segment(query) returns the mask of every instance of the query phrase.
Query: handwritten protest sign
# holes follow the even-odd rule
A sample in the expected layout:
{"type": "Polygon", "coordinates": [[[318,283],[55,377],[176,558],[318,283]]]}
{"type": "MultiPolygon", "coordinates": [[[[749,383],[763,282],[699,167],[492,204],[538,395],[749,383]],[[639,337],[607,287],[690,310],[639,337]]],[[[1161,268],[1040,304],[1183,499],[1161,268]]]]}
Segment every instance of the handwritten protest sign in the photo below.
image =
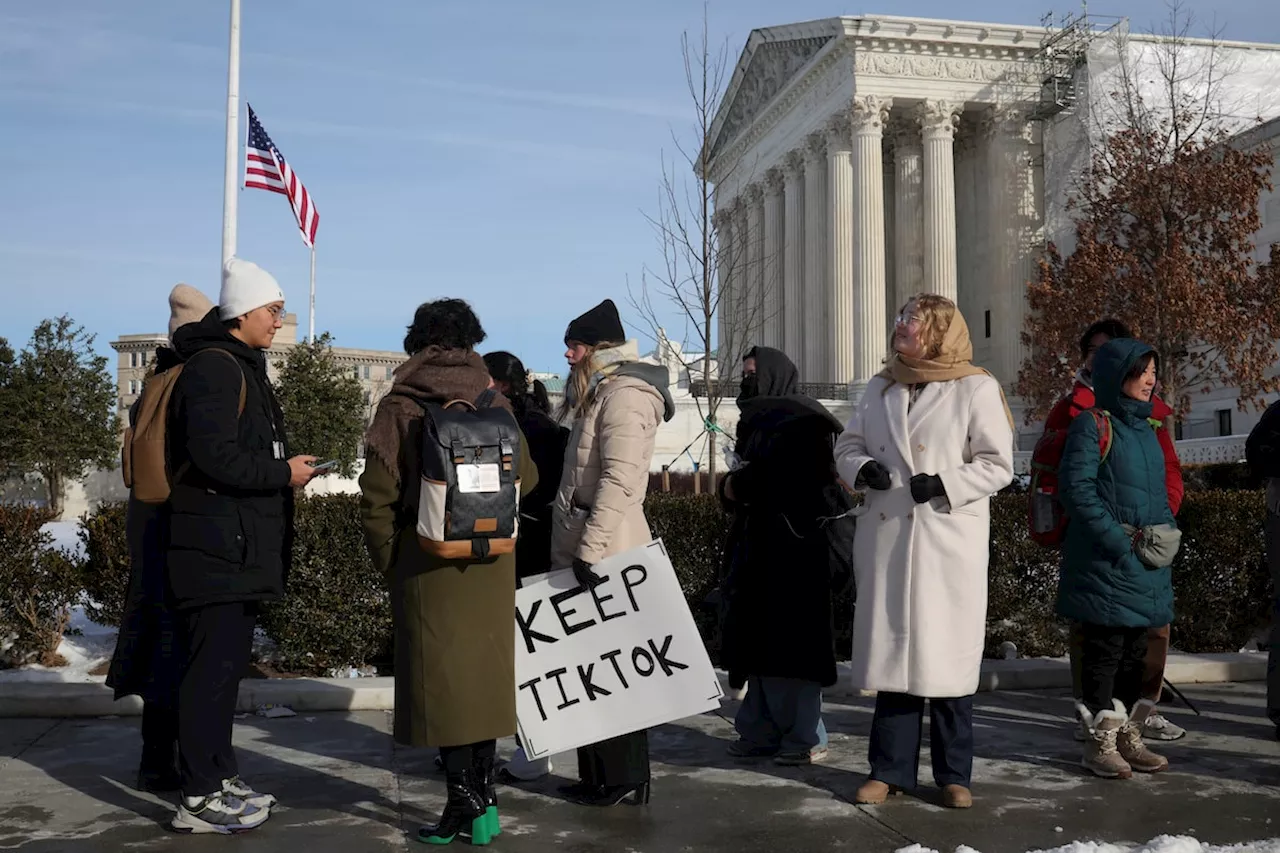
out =
{"type": "Polygon", "coordinates": [[[593,567],[607,581],[591,590],[579,586],[568,569],[527,579],[517,593],[516,673],[518,721],[522,744],[529,758],[539,758],[718,708],[722,691],[663,544],[659,541],[608,559],[593,567]]]}

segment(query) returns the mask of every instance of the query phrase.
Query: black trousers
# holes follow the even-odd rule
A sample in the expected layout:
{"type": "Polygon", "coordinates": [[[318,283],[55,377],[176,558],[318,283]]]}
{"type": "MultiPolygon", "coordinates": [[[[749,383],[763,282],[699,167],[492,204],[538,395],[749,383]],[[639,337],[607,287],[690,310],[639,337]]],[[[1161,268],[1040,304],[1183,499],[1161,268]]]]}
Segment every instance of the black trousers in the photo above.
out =
{"type": "Polygon", "coordinates": [[[581,748],[578,751],[579,777],[584,784],[606,787],[638,785],[650,781],[649,748],[647,730],[640,730],[581,748]]]}
{"type": "Polygon", "coordinates": [[[1121,702],[1128,714],[1142,696],[1149,631],[1147,627],[1132,628],[1104,626],[1086,623],[1081,625],[1081,684],[1082,702],[1092,714],[1113,710],[1113,699],[1121,702]]]}
{"type": "Polygon", "coordinates": [[[144,700],[141,730],[143,744],[141,764],[144,771],[155,772],[172,772],[175,765],[175,753],[178,737],[178,711],[176,702],[166,703],[144,700]]]}
{"type": "MultiPolygon", "coordinates": [[[[877,696],[870,740],[869,758],[871,766],[870,778],[906,790],[916,788],[918,778],[920,749],[922,742],[925,698],[907,694],[879,692],[877,696]]],[[[928,699],[931,725],[930,737],[933,778],[939,787],[954,784],[970,787],[973,762],[973,696],[947,699],[928,699]]]]}
{"type": "Polygon", "coordinates": [[[232,731],[239,684],[250,660],[257,605],[252,603],[227,603],[211,605],[181,612],[177,619],[183,663],[178,702],[178,749],[182,791],[185,796],[202,797],[221,790],[222,780],[239,775],[232,743],[232,731]]]}

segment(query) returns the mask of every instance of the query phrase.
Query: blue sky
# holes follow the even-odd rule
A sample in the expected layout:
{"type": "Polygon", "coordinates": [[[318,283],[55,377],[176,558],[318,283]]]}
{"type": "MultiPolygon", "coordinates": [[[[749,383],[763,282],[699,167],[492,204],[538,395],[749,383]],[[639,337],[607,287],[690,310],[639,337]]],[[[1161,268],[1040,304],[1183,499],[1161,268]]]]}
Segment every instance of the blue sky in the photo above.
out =
{"type": "MultiPolygon", "coordinates": [[[[644,331],[637,315],[626,306],[627,282],[660,258],[643,212],[657,210],[661,154],[673,131],[688,139],[691,117],[680,60],[680,34],[701,26],[700,0],[649,0],[643,3],[480,0],[243,0],[241,92],[310,189],[322,214],[318,238],[318,329],[333,331],[339,345],[396,350],[416,304],[440,296],[464,296],[475,306],[490,337],[482,349],[510,348],[533,369],[560,371],[565,322],[607,295],[619,303],[633,335],[644,331]]],[[[161,0],[48,0],[0,5],[0,333],[21,346],[40,319],[67,312],[98,335],[100,350],[117,335],[165,329],[170,286],[183,280],[216,297],[220,249],[228,3],[161,0]]],[[[720,0],[709,7],[713,42],[728,41],[733,62],[752,28],[863,11],[1035,24],[1044,10],[1030,1],[953,3],[913,0],[860,9],[835,0],[720,0]]],[[[253,190],[240,192],[239,253],[276,274],[305,328],[308,257],[284,197],[253,190]]],[[[1280,19],[1272,0],[1189,3],[1206,20],[1216,16],[1226,38],[1280,42],[1280,19]]],[[[1128,15],[1139,30],[1166,16],[1162,0],[1090,4],[1093,13],[1128,15]]]]}

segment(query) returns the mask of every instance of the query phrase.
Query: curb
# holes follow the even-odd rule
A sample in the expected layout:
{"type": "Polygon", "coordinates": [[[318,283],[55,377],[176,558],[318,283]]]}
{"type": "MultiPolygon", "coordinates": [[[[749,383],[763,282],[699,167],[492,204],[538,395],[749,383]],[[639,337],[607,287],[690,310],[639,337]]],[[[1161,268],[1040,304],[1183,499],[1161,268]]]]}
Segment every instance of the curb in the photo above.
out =
{"type": "MultiPolygon", "coordinates": [[[[286,705],[298,714],[327,711],[393,710],[394,704],[394,680],[391,676],[355,679],[309,678],[287,679],[245,679],[241,683],[236,710],[250,713],[263,704],[286,705]]],[[[143,702],[135,695],[114,701],[113,692],[102,683],[17,682],[0,684],[0,718],[25,717],[61,718],[141,715],[143,702]]],[[[1201,684],[1266,680],[1267,653],[1247,652],[1195,655],[1170,653],[1165,676],[1172,684],[1201,684]]],[[[1016,660],[983,660],[978,692],[1056,689],[1071,688],[1070,668],[1066,659],[1035,658],[1016,660]]],[[[852,687],[851,664],[844,662],[837,665],[838,684],[823,691],[826,699],[854,699],[875,695],[852,687]]],[[[716,670],[726,695],[730,695],[727,672],[716,670]]]]}

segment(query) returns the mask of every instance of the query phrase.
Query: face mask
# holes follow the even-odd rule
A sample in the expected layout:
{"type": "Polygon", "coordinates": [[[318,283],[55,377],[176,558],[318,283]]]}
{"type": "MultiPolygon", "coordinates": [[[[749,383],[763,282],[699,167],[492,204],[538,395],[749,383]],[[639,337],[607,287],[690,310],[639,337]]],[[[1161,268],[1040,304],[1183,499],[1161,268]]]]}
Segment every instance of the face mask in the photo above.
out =
{"type": "Polygon", "coordinates": [[[744,400],[752,398],[758,395],[758,388],[759,386],[758,375],[753,373],[743,376],[740,385],[740,389],[739,400],[744,400]]]}

